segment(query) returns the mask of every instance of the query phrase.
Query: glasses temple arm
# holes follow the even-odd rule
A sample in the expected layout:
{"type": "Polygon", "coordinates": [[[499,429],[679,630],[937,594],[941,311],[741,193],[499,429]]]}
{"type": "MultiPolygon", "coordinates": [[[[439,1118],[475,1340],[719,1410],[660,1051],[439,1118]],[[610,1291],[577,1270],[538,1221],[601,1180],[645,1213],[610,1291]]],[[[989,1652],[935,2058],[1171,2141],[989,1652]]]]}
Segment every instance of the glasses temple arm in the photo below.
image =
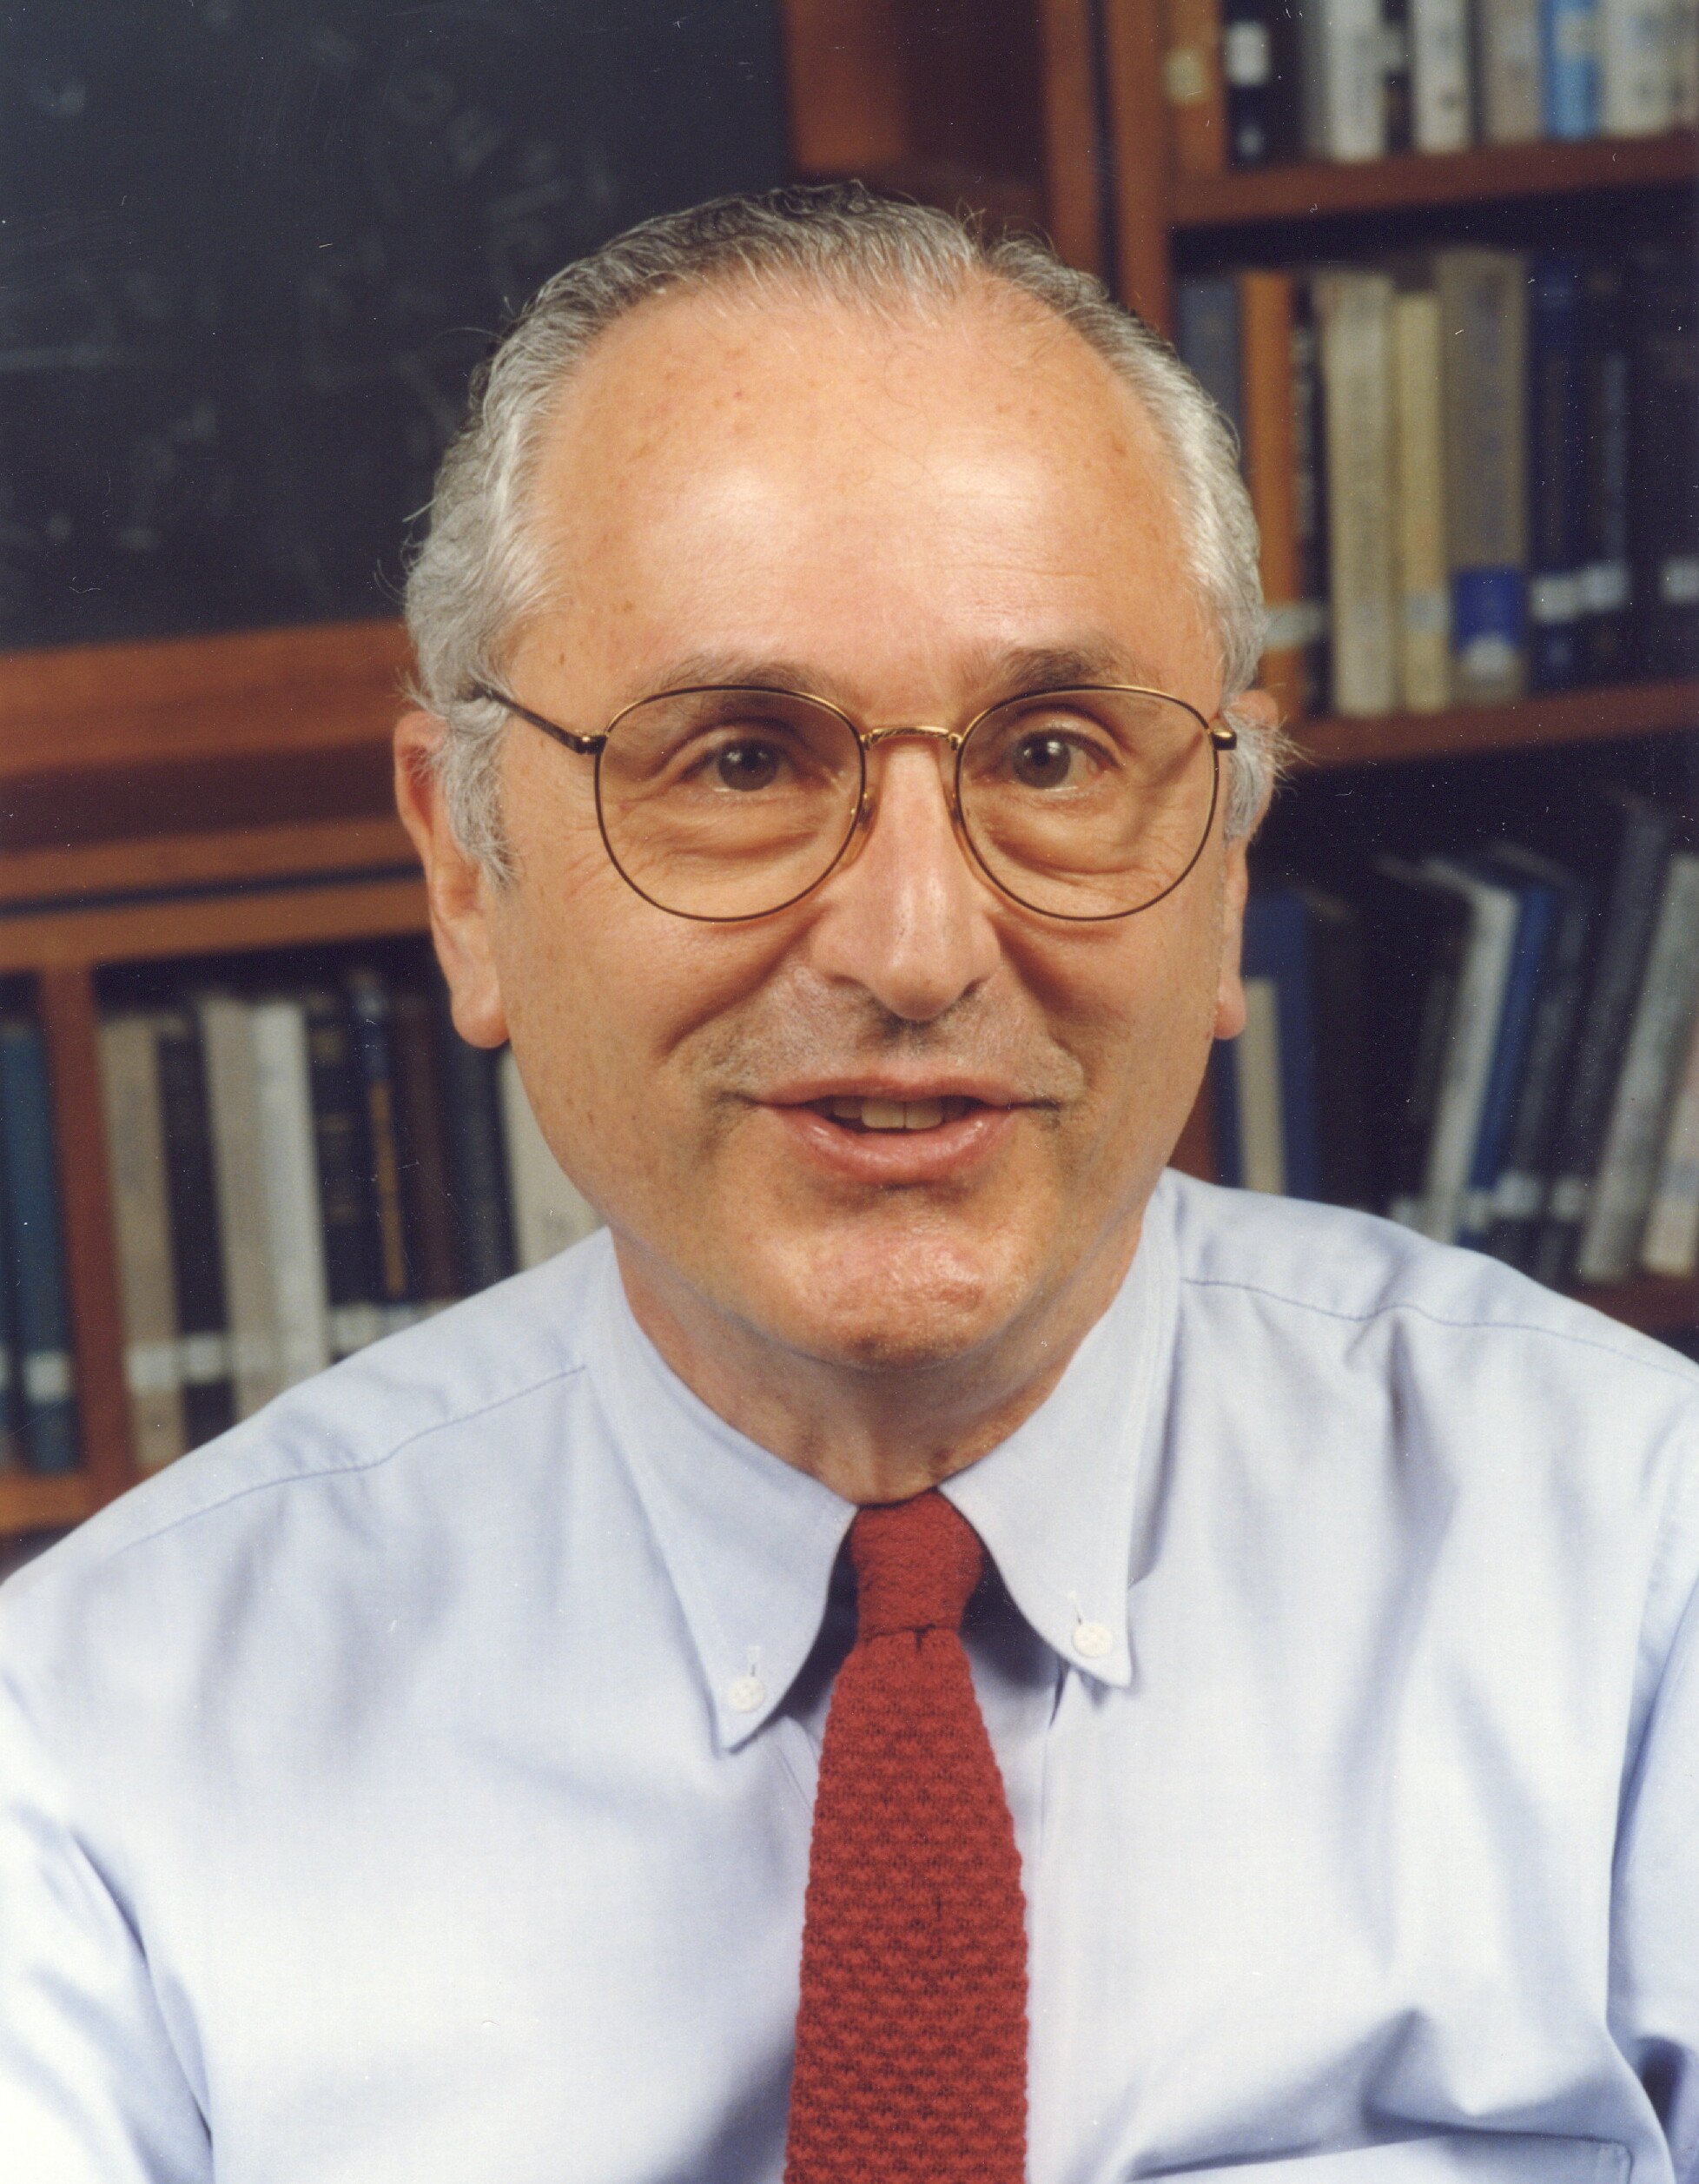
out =
{"type": "Polygon", "coordinates": [[[579,755],[595,756],[607,741],[605,734],[585,736],[562,727],[527,708],[491,685],[479,683],[470,685],[464,693],[465,699],[496,704],[579,755]]]}

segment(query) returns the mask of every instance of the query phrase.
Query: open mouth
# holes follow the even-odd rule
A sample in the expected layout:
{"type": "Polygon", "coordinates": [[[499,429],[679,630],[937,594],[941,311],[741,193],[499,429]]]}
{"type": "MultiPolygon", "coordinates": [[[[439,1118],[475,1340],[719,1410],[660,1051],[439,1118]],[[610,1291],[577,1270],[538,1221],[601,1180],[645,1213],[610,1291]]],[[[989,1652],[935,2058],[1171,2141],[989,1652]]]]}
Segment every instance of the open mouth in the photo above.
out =
{"type": "Polygon", "coordinates": [[[817,1114],[855,1133],[928,1131],[960,1120],[985,1103],[968,1097],[955,1096],[900,1102],[884,1097],[832,1096],[808,1103],[817,1114]]]}

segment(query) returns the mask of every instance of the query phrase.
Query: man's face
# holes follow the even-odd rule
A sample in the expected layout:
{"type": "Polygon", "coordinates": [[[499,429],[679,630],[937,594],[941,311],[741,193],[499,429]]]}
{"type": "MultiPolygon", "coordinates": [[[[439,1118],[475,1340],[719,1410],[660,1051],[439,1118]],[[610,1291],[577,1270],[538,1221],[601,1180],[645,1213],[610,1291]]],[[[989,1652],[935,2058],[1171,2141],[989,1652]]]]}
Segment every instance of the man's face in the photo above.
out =
{"type": "MultiPolygon", "coordinates": [[[[889,1372],[993,1355],[1001,1341],[1041,1346],[1091,1292],[1100,1310],[1134,1248],[1142,1208],[1189,1109],[1213,1034],[1237,1029],[1236,943],[1244,863],[1215,833],[1200,864],[1168,898],[1136,916],[1095,926],[1048,920],[1005,900],[968,862],[954,832],[937,745],[900,740],[871,758],[875,815],[856,855],[801,903],[750,923],[693,923],[651,906],[619,878],[598,838],[590,762],[518,723],[504,745],[500,798],[517,877],[439,915],[462,1030],[482,1042],[508,1036],[549,1142],[612,1227],[639,1317],[723,1325],[823,1362],[889,1372]],[[901,1102],[931,1128],[867,1128],[832,1104],[901,1102]]],[[[789,683],[837,702],[865,727],[962,724],[994,701],[1068,680],[1142,683],[1213,713],[1221,696],[1215,645],[1186,577],[1161,449],[1136,403],[1079,339],[1029,308],[993,293],[928,318],[732,293],[663,300],[631,314],[599,345],[552,427],[536,501],[558,596],[518,645],[507,683],[526,707],[592,734],[631,701],[682,683],[789,683]]]]}

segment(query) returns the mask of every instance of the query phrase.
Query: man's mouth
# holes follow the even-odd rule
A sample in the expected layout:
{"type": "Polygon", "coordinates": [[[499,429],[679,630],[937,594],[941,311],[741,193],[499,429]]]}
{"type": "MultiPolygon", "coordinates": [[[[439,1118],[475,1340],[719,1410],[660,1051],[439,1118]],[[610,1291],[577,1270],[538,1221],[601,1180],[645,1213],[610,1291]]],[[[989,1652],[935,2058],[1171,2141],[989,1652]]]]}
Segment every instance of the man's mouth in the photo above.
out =
{"type": "Polygon", "coordinates": [[[927,1131],[959,1120],[984,1103],[967,1097],[955,1096],[901,1101],[883,1097],[836,1095],[809,1102],[815,1111],[856,1133],[927,1131]]]}

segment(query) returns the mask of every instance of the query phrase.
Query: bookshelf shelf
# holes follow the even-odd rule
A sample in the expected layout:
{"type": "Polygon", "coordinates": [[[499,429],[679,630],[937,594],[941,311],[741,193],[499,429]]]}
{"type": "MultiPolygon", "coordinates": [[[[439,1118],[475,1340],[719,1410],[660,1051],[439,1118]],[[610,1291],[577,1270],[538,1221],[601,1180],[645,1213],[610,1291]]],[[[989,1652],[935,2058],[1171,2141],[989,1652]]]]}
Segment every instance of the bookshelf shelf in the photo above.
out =
{"type": "Polygon", "coordinates": [[[92,1514],[98,1503],[89,1473],[80,1471],[53,1476],[35,1476],[20,1471],[0,1473],[0,1538],[72,1525],[92,1514]]]}
{"type": "Polygon", "coordinates": [[[1682,129],[1653,137],[1485,146],[1448,154],[1407,155],[1359,163],[1308,162],[1233,171],[1213,176],[1176,178],[1173,185],[1172,225],[1180,229],[1279,222],[1313,215],[1365,214],[1523,196],[1570,195],[1587,191],[1641,189],[1692,181],[1699,169],[1699,134],[1682,129]]]}
{"type": "Polygon", "coordinates": [[[1503,705],[1461,708],[1438,713],[1387,715],[1368,718],[1311,718],[1292,723],[1292,733],[1303,763],[1325,768],[1454,758],[1484,752],[1610,739],[1699,728],[1699,683],[1674,680],[1591,688],[1531,697],[1503,705]]]}
{"type": "Polygon", "coordinates": [[[1684,1279],[1645,1276],[1613,1287],[1577,1291],[1578,1300],[1616,1320],[1649,1334],[1669,1334],[1699,1327],[1699,1277],[1684,1279]]]}

